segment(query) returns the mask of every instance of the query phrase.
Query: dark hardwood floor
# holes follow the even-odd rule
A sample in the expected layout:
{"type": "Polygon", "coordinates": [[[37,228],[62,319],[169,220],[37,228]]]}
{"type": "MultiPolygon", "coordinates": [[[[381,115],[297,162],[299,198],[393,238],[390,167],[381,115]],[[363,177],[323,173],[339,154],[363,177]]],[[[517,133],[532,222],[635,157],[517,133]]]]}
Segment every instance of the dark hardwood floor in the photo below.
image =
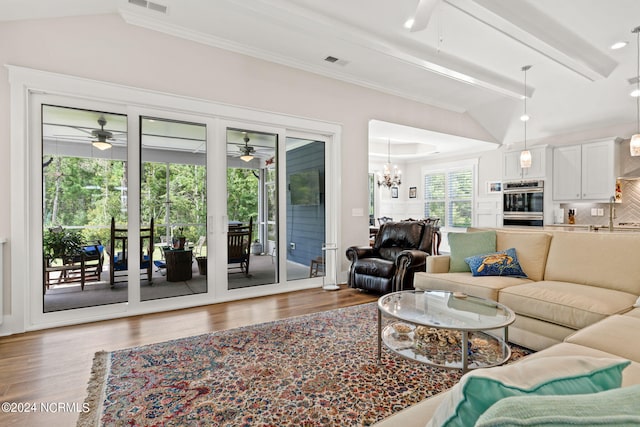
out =
{"type": "Polygon", "coordinates": [[[12,409],[20,409],[21,404],[30,404],[31,413],[17,413],[7,412],[5,406],[0,412],[0,426],[75,426],[77,413],[63,409],[57,410],[57,403],[81,407],[85,397],[94,353],[103,350],[108,351],[153,343],[210,332],[375,301],[378,296],[343,287],[338,291],[327,291],[315,289],[173,311],[98,322],[32,332],[0,338],[0,402],[12,402],[17,404],[12,409]],[[46,403],[50,413],[41,412],[40,402],[46,403]]]}

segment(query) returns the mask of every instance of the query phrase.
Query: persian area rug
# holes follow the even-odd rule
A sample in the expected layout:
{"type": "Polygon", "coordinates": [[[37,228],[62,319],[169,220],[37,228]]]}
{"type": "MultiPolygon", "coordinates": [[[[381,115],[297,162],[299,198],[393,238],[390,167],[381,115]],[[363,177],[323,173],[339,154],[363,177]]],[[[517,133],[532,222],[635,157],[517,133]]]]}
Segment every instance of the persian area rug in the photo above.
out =
{"type": "MultiPolygon", "coordinates": [[[[461,371],[436,368],[405,359],[383,350],[382,365],[377,365],[377,303],[361,305],[228,330],[108,353],[97,353],[88,390],[91,409],[87,414],[81,414],[78,426],[329,426],[367,426],[452,386],[460,379],[461,371]]],[[[527,350],[514,346],[512,360],[527,354],[527,350]]]]}

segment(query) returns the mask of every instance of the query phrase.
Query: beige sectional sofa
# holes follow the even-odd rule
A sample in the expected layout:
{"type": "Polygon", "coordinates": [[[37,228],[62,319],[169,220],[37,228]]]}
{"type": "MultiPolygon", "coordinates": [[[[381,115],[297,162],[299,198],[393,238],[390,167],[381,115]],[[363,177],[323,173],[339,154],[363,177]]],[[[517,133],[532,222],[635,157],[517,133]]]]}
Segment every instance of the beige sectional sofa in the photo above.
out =
{"type": "MultiPolygon", "coordinates": [[[[595,233],[572,231],[518,231],[496,229],[496,251],[516,248],[517,257],[528,278],[485,276],[476,278],[470,273],[449,273],[449,255],[428,257],[427,272],[415,275],[415,289],[443,289],[497,300],[514,310],[517,320],[509,329],[510,341],[538,351],[515,363],[547,357],[551,364],[559,356],[589,358],[621,358],[630,360],[631,364],[623,370],[621,387],[640,384],[640,308],[636,308],[640,302],[640,263],[636,259],[640,253],[640,235],[617,233],[595,233]]],[[[425,426],[436,410],[448,397],[448,390],[400,412],[378,423],[376,427],[404,426],[425,426]]]]}
{"type": "Polygon", "coordinates": [[[640,234],[567,231],[515,231],[496,229],[496,250],[500,251],[515,247],[518,259],[528,278],[486,276],[475,277],[469,272],[449,273],[449,255],[432,256],[427,259],[427,271],[415,274],[414,286],[418,290],[440,289],[461,292],[494,300],[511,308],[516,314],[516,321],[509,329],[510,341],[531,349],[539,350],[560,342],[571,333],[612,315],[625,313],[633,308],[640,295],[640,263],[635,259],[640,253],[640,234]]]}

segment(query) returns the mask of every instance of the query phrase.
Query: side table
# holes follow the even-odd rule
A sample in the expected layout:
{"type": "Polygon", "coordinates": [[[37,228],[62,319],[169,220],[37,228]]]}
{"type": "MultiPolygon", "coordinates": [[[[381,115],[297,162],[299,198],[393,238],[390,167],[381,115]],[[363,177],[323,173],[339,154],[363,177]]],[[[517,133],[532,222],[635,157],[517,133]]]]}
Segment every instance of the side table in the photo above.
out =
{"type": "Polygon", "coordinates": [[[165,256],[167,271],[166,281],[170,282],[175,282],[191,280],[192,278],[192,250],[179,250],[169,249],[164,252],[165,256]]]}

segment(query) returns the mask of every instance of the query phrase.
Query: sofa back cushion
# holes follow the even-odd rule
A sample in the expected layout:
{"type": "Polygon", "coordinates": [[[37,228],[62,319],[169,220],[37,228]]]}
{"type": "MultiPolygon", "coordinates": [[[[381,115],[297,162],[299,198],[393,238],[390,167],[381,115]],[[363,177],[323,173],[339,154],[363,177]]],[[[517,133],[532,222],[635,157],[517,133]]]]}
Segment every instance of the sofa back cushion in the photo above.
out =
{"type": "Polygon", "coordinates": [[[515,248],[518,260],[522,269],[527,276],[534,281],[540,281],[544,279],[545,266],[552,237],[552,233],[542,232],[514,231],[496,230],[496,249],[499,251],[505,251],[510,248],[515,248]]]}
{"type": "Polygon", "coordinates": [[[640,235],[633,233],[583,232],[562,232],[558,231],[553,233],[545,270],[545,280],[551,280],[577,283],[622,291],[636,295],[640,295],[640,263],[635,259],[640,253],[640,235]]]}
{"type": "Polygon", "coordinates": [[[380,256],[388,260],[395,260],[399,252],[406,249],[419,249],[422,239],[422,235],[424,228],[424,223],[419,221],[404,221],[402,222],[389,222],[382,224],[375,241],[374,248],[379,252],[380,256]]]}
{"type": "Polygon", "coordinates": [[[477,255],[481,255],[491,253],[496,251],[496,233],[493,229],[488,231],[460,232],[450,232],[447,236],[450,249],[450,265],[449,272],[470,272],[469,265],[465,262],[465,258],[477,255]]]}

